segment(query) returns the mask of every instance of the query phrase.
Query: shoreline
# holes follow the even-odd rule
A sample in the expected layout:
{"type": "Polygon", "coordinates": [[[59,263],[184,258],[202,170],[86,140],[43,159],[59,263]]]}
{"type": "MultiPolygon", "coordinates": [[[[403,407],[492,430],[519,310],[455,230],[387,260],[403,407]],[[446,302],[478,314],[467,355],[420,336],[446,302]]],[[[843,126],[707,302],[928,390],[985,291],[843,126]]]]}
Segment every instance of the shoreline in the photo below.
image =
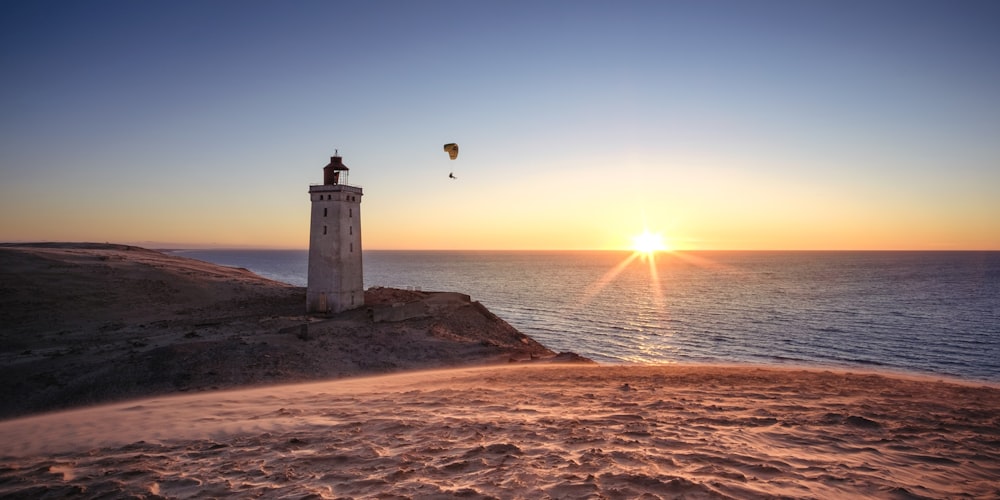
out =
{"type": "Polygon", "coordinates": [[[984,387],[996,389],[1000,389],[1000,380],[974,378],[965,376],[916,371],[890,367],[872,368],[866,365],[832,364],[831,365],[802,363],[774,364],[762,363],[692,362],[662,363],[647,363],[623,364],[599,362],[603,366],[656,366],[701,367],[725,369],[730,368],[758,368],[766,370],[783,371],[808,371],[827,372],[846,375],[868,375],[913,381],[913,382],[942,383],[974,387],[984,387]]]}
{"type": "MultiPolygon", "coordinates": [[[[852,367],[1000,381],[1000,367],[995,360],[997,342],[989,321],[990,304],[982,300],[997,291],[988,280],[997,263],[996,256],[966,257],[919,256],[855,258],[798,255],[781,268],[784,257],[728,259],[716,262],[694,262],[658,257],[662,303],[651,305],[655,299],[639,295],[620,301],[611,293],[576,293],[603,280],[602,270],[620,263],[621,259],[551,258],[552,276],[567,276],[573,284],[543,282],[550,276],[544,257],[521,260],[516,252],[496,252],[486,256],[427,257],[420,252],[400,252],[394,258],[378,251],[366,262],[366,283],[396,286],[422,285],[424,290],[459,290],[471,294],[511,324],[552,349],[573,351],[603,363],[735,362],[852,367]],[[830,271],[838,275],[832,286],[812,294],[803,278],[811,272],[817,280],[830,271]],[[522,265],[533,271],[515,276],[523,290],[512,294],[501,270],[522,265]],[[964,285],[949,291],[932,277],[944,265],[964,285]],[[865,288],[864,274],[850,271],[869,268],[883,278],[867,293],[855,293],[865,288]],[[754,294],[739,298],[728,286],[754,287],[754,294]],[[652,308],[638,327],[629,322],[644,307],[652,308]],[[490,278],[457,286],[464,273],[490,278]],[[414,269],[434,270],[433,275],[409,271],[410,261],[414,269]],[[931,295],[951,293],[934,301],[931,295]],[[898,279],[900,286],[888,285],[898,279]]],[[[304,280],[304,274],[292,272],[296,259],[278,254],[246,258],[226,252],[198,254],[204,260],[248,267],[289,282],[304,280]]],[[[646,279],[645,265],[632,264],[610,283],[637,285],[646,279]]]]}

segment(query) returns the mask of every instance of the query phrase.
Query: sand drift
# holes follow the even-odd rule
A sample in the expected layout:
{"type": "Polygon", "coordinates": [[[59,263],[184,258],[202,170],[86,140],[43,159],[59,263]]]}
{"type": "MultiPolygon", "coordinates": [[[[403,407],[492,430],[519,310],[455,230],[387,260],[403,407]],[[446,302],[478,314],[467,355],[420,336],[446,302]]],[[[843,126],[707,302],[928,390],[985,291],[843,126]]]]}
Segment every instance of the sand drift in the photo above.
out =
{"type": "Polygon", "coordinates": [[[0,422],[0,495],[84,494],[206,496],[426,497],[633,498],[646,494],[661,498],[842,497],[849,496],[896,498],[973,496],[985,498],[1000,495],[1000,388],[866,374],[738,367],[520,365],[427,372],[150,399],[0,422]]]}

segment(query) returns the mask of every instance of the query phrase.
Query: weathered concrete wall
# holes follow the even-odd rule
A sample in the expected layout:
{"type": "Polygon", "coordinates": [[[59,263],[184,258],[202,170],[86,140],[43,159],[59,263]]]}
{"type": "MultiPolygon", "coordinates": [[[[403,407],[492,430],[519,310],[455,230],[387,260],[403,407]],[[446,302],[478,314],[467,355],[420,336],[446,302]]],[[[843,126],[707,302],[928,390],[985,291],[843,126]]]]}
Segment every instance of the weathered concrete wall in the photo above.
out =
{"type": "Polygon", "coordinates": [[[430,316],[428,306],[422,302],[411,302],[402,304],[384,305],[376,307],[372,307],[369,311],[369,315],[375,323],[404,321],[410,319],[426,317],[430,316]]]}
{"type": "Polygon", "coordinates": [[[471,297],[465,294],[450,292],[437,292],[422,300],[411,302],[377,306],[369,308],[369,315],[374,322],[393,322],[432,316],[442,314],[446,312],[471,303],[471,297]]]}

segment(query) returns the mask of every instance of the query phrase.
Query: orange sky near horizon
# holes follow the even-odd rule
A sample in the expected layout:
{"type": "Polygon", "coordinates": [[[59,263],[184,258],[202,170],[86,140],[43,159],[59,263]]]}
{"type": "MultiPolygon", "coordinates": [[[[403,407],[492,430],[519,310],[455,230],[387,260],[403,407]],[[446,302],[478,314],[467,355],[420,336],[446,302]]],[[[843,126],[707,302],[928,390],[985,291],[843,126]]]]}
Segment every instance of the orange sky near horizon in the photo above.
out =
{"type": "MultiPolygon", "coordinates": [[[[702,165],[688,169],[670,163],[618,167],[618,175],[607,178],[600,167],[581,168],[571,174],[558,166],[535,165],[539,173],[529,177],[510,179],[499,169],[479,167],[473,147],[466,162],[429,159],[437,170],[450,167],[460,172],[460,179],[450,182],[445,174],[423,175],[419,170],[407,179],[382,178],[378,165],[368,166],[365,155],[344,156],[351,169],[350,183],[365,187],[362,205],[362,242],[366,249],[455,250],[577,250],[630,249],[633,237],[646,230],[660,234],[674,250],[1000,250],[1000,216],[986,184],[976,185],[981,192],[964,196],[960,189],[937,189],[934,205],[925,201],[924,193],[881,192],[879,186],[822,184],[740,175],[740,165],[723,168],[702,165]]],[[[176,193],[108,186],[104,196],[70,190],[42,203],[29,191],[9,193],[3,203],[32,209],[0,212],[0,238],[6,241],[104,241],[156,247],[307,248],[309,219],[308,184],[322,182],[323,157],[284,179],[274,178],[271,184],[248,184],[236,189],[217,189],[222,183],[191,190],[178,201],[176,193]]],[[[580,157],[575,164],[588,164],[580,157]]]]}
{"type": "MultiPolygon", "coordinates": [[[[672,180],[646,174],[633,181],[627,174],[609,190],[595,175],[561,178],[556,174],[537,176],[531,184],[505,182],[502,176],[463,166],[461,179],[450,183],[446,178],[420,189],[383,181],[361,164],[345,157],[352,169],[351,183],[364,185],[365,193],[362,203],[362,239],[365,249],[441,250],[579,250],[630,249],[633,237],[647,230],[661,235],[674,250],[1000,250],[1000,221],[988,202],[956,193],[945,208],[902,196],[892,199],[812,185],[780,186],[778,181],[759,183],[725,177],[678,175],[672,180]]],[[[128,202],[150,210],[122,210],[120,204],[66,193],[31,214],[8,211],[0,215],[4,241],[106,241],[152,247],[307,248],[309,217],[308,184],[321,181],[322,161],[310,165],[311,176],[297,176],[298,185],[282,179],[279,188],[250,186],[243,197],[238,190],[207,193],[178,201],[152,192],[129,195],[128,202]],[[246,198],[270,201],[247,203],[246,198]]],[[[23,206],[40,206],[25,199],[23,206]]]]}

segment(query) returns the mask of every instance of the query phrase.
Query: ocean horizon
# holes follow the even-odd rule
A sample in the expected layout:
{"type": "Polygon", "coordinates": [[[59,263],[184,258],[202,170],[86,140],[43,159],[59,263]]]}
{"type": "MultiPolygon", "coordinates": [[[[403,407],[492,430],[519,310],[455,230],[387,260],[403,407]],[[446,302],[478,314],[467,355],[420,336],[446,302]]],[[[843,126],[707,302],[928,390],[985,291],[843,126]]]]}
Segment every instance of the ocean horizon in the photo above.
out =
{"type": "MultiPolygon", "coordinates": [[[[627,251],[504,251],[366,250],[363,255],[365,289],[378,286],[431,291],[450,291],[468,294],[519,330],[555,351],[572,351],[603,363],[669,364],[674,363],[755,364],[849,368],[943,376],[1000,382],[1000,251],[689,251],[656,253],[652,259],[627,251]]],[[[227,266],[245,268],[264,277],[297,286],[306,286],[308,250],[210,250],[171,250],[175,254],[227,266]]]]}

